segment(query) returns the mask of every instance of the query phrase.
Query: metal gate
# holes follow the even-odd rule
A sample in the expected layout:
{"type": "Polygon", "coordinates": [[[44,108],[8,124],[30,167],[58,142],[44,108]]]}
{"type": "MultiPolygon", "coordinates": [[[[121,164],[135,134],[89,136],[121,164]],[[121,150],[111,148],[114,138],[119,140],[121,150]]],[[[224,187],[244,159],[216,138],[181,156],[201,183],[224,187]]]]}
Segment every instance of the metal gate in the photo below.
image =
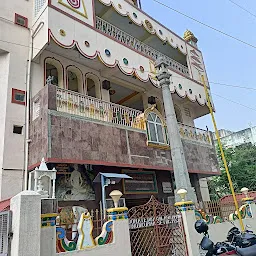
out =
{"type": "Polygon", "coordinates": [[[4,212],[0,212],[0,256],[6,256],[10,255],[9,252],[10,247],[9,240],[9,236],[11,228],[11,211],[6,211],[4,212]]]}
{"type": "Polygon", "coordinates": [[[152,196],[148,203],[144,205],[134,207],[129,210],[129,222],[132,256],[187,256],[187,249],[181,214],[176,212],[175,207],[170,205],[161,203],[152,196]]]}

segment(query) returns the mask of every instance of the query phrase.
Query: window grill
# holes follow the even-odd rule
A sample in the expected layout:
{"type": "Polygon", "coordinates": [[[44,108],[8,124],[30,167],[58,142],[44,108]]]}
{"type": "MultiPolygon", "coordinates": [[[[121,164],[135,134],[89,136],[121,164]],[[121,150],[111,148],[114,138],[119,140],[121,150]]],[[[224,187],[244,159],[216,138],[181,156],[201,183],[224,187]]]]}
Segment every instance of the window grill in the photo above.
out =
{"type": "Polygon", "coordinates": [[[0,256],[6,256],[10,255],[9,252],[10,251],[9,248],[10,244],[9,243],[9,236],[11,229],[11,211],[6,211],[4,212],[0,212],[0,256]]]}

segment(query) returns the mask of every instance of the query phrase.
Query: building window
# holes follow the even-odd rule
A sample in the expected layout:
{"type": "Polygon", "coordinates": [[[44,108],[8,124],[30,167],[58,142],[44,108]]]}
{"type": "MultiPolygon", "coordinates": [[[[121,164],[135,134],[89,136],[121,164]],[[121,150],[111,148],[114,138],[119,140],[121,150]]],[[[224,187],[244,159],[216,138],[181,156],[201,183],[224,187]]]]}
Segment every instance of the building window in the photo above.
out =
{"type": "Polygon", "coordinates": [[[62,64],[57,59],[51,58],[50,57],[45,59],[45,84],[51,84],[61,87],[59,88],[64,88],[63,83],[63,74],[64,72],[62,64]]]}
{"type": "Polygon", "coordinates": [[[27,28],[28,26],[28,20],[27,18],[16,13],[15,14],[15,24],[22,26],[27,28]]]}
{"type": "Polygon", "coordinates": [[[12,88],[12,103],[20,104],[21,105],[25,105],[26,100],[25,95],[26,97],[26,92],[24,91],[12,88]]]}
{"type": "Polygon", "coordinates": [[[148,114],[147,121],[147,127],[148,141],[149,143],[160,144],[167,144],[166,129],[162,121],[158,115],[156,113],[152,112],[148,114]]]}
{"type": "Polygon", "coordinates": [[[13,128],[13,133],[16,134],[22,134],[23,126],[14,125],[13,128]]]}

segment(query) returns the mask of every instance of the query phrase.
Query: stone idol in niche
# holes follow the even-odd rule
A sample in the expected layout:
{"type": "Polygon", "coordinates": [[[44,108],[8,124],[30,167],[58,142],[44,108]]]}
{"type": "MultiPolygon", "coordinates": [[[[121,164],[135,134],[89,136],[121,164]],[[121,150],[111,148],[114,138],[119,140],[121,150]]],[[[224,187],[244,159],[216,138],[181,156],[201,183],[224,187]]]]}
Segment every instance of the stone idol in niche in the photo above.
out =
{"type": "Polygon", "coordinates": [[[92,179],[91,179],[89,171],[88,171],[83,167],[85,166],[75,164],[69,168],[69,171],[62,175],[62,174],[58,175],[57,180],[56,188],[57,190],[56,195],[58,200],[71,200],[69,201],[75,200],[73,201],[80,200],[95,200],[95,194],[92,185],[92,179]]]}

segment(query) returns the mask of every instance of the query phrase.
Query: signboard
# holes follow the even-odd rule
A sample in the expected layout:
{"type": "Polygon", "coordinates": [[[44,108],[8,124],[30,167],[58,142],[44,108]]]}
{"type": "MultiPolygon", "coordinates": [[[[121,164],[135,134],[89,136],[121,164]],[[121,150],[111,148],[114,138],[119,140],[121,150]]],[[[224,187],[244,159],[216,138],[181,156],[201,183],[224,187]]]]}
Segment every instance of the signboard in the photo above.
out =
{"type": "Polygon", "coordinates": [[[56,164],[55,167],[57,171],[57,174],[70,174],[69,167],[69,165],[67,164],[56,164]]]}
{"type": "Polygon", "coordinates": [[[123,180],[123,184],[124,194],[147,194],[158,193],[156,177],[155,172],[144,171],[124,170],[122,172],[128,175],[133,178],[131,179],[127,179],[123,180]]]}
{"type": "Polygon", "coordinates": [[[172,187],[171,182],[162,182],[163,193],[169,194],[172,193],[172,187]]]}
{"type": "Polygon", "coordinates": [[[147,218],[129,219],[129,229],[137,229],[141,228],[152,227],[156,225],[161,225],[176,224],[181,223],[181,216],[179,215],[171,215],[167,216],[159,216],[154,218],[154,217],[147,218]]]}

